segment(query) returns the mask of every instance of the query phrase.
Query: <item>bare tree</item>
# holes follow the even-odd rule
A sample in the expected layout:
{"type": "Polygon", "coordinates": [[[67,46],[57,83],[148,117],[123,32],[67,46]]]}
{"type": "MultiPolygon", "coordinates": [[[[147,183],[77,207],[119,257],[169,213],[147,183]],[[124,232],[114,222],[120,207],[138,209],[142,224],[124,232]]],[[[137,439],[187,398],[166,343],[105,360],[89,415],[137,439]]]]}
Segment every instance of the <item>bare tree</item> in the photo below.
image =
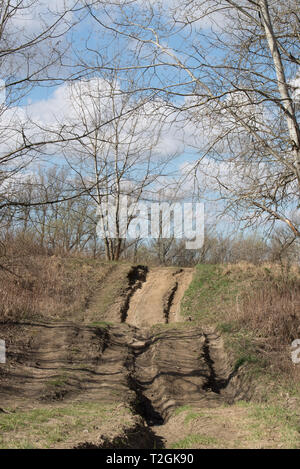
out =
{"type": "Polygon", "coordinates": [[[91,202],[98,210],[107,260],[118,260],[124,250],[131,243],[125,242],[126,232],[135,215],[133,209],[135,205],[142,197],[147,188],[152,185],[165,169],[172,155],[164,158],[159,158],[156,149],[160,134],[160,120],[153,119],[155,103],[149,103],[148,96],[144,99],[140,94],[136,97],[132,95],[130,88],[121,87],[116,77],[110,75],[106,78],[94,78],[80,82],[72,88],[72,97],[74,105],[74,127],[70,126],[73,133],[75,128],[85,137],[78,137],[74,143],[63,148],[63,153],[69,165],[81,181],[82,189],[90,198],[91,202]],[[123,226],[121,209],[125,196],[128,204],[126,226],[123,226]],[[107,211],[110,211],[110,220],[113,212],[113,232],[105,225],[107,217],[107,211]]]}
{"type": "MultiPolygon", "coordinates": [[[[215,184],[210,190],[219,191],[226,202],[226,211],[230,211],[246,225],[263,221],[267,223],[282,222],[299,238],[300,232],[297,215],[299,208],[300,178],[300,150],[299,107],[293,98],[296,90],[293,86],[299,65],[299,3],[295,0],[280,1],[266,0],[245,0],[237,2],[233,0],[189,1],[162,4],[159,0],[142,4],[138,1],[128,2],[95,2],[89,5],[90,14],[98,29],[118,38],[124,44],[130,45],[130,53],[116,68],[124,70],[135,69],[148,78],[148,88],[156,91],[167,101],[170,112],[179,115],[194,135],[193,145],[201,152],[201,158],[193,169],[206,175],[205,179],[214,177],[215,184]],[[212,173],[210,163],[215,160],[212,173]]],[[[96,50],[95,55],[101,64],[101,53],[96,50]]]]}
{"type": "MultiPolygon", "coordinates": [[[[84,8],[80,0],[64,0],[51,3],[43,0],[3,0],[0,6],[0,60],[1,80],[0,87],[1,91],[0,114],[0,210],[10,205],[16,206],[18,201],[15,193],[12,201],[10,197],[12,193],[6,190],[13,180],[24,177],[24,171],[29,169],[35,159],[44,156],[47,150],[46,143],[58,139],[57,134],[53,136],[40,127],[38,123],[26,116],[25,105],[25,100],[36,87],[49,86],[64,82],[70,75],[67,66],[71,66],[68,55],[69,43],[68,34],[80,19],[84,8]]],[[[28,202],[23,200],[23,206],[28,202]]]]}
{"type": "Polygon", "coordinates": [[[79,179],[72,174],[63,169],[51,168],[43,168],[36,174],[32,175],[23,181],[22,187],[18,186],[17,195],[19,202],[26,202],[26,205],[19,207],[16,213],[11,214],[11,207],[6,209],[6,213],[2,210],[2,240],[15,238],[27,240],[31,239],[33,244],[40,248],[41,252],[68,254],[74,252],[84,252],[88,253],[92,250],[94,255],[99,252],[100,242],[94,239],[95,227],[98,217],[95,207],[91,205],[89,197],[85,195],[78,197],[81,188],[79,179]],[[58,204],[42,204],[38,202],[50,200],[60,199],[67,190],[70,196],[72,191],[75,197],[62,201],[58,204]]]}

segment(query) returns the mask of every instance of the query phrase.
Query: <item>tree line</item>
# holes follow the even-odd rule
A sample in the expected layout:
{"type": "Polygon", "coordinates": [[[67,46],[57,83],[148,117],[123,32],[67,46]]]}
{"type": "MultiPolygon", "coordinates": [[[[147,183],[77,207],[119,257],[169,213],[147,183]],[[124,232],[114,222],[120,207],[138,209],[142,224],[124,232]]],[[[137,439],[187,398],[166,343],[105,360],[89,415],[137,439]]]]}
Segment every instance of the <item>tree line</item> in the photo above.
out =
{"type": "Polygon", "coordinates": [[[135,259],[146,249],[163,263],[186,262],[221,260],[224,248],[223,259],[234,259],[238,243],[242,252],[249,241],[259,259],[270,256],[270,248],[277,250],[277,257],[299,246],[300,145],[299,6],[297,0],[242,0],[178,1],[164,3],[159,0],[137,1],[66,0],[50,4],[42,0],[3,0],[0,7],[0,66],[1,70],[0,137],[0,225],[3,243],[13,234],[31,235],[38,245],[50,251],[85,251],[114,260],[131,255],[135,259]],[[116,226],[121,225],[118,216],[121,197],[126,194],[132,201],[157,200],[162,193],[165,200],[205,200],[215,211],[214,228],[207,227],[207,241],[200,252],[183,253],[183,242],[160,237],[147,243],[139,239],[130,242],[123,240],[120,232],[113,238],[97,239],[95,226],[109,197],[113,197],[116,205],[116,226]],[[244,234],[240,241],[218,234],[218,218],[237,223],[244,234]],[[253,239],[246,234],[252,228],[269,237],[269,242],[253,239]],[[189,150],[194,157],[181,164],[180,155],[189,150]],[[47,89],[51,91],[53,104],[42,101],[47,89]]]}

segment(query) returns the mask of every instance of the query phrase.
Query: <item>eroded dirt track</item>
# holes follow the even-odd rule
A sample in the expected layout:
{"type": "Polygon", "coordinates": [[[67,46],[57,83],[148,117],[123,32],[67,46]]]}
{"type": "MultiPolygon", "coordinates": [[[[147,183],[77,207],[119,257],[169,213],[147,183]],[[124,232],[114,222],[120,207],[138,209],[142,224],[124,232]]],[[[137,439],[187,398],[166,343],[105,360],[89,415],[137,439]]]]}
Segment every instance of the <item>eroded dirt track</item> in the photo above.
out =
{"type": "Polygon", "coordinates": [[[57,402],[65,400],[94,400],[111,401],[112,395],[118,396],[123,400],[124,396],[128,394],[126,362],[128,353],[127,341],[128,335],[127,327],[120,327],[108,329],[99,327],[90,327],[67,323],[54,324],[18,325],[10,326],[10,337],[6,337],[8,350],[7,363],[2,369],[0,392],[0,401],[3,406],[15,407],[22,406],[23,408],[32,407],[42,403],[57,402]]]}
{"type": "MultiPolygon", "coordinates": [[[[221,404],[234,402],[237,387],[233,384],[235,378],[225,354],[221,338],[212,331],[206,331],[191,325],[179,329],[171,325],[165,330],[138,329],[125,323],[105,328],[97,327],[86,327],[62,323],[54,325],[36,325],[18,334],[18,325],[12,333],[18,338],[10,349],[8,364],[1,378],[0,397],[1,407],[21,410],[42,408],[46,406],[68,405],[83,402],[95,402],[100,404],[114,402],[131,407],[144,424],[135,428],[134,435],[143,435],[141,439],[137,436],[131,447],[145,447],[144,444],[159,448],[165,445],[164,429],[176,407],[184,405],[199,408],[216,408],[221,404]]],[[[103,447],[99,440],[81,439],[75,443],[84,447],[103,447]]],[[[118,447],[119,443],[114,440],[104,444],[118,447]]]]}
{"type": "Polygon", "coordinates": [[[134,366],[132,370],[131,378],[133,385],[132,387],[140,398],[141,411],[150,425],[160,424],[168,420],[170,413],[177,407],[183,405],[190,405],[200,407],[204,406],[208,407],[217,405],[221,402],[227,402],[231,400],[231,393],[227,393],[226,389],[233,375],[224,353],[223,346],[219,336],[211,334],[208,340],[208,334],[198,327],[191,327],[184,329],[171,328],[166,331],[159,332],[143,340],[142,338],[130,345],[134,350],[134,366]],[[218,349],[219,358],[215,355],[213,360],[211,354],[218,349]]]}
{"type": "Polygon", "coordinates": [[[185,291],[192,279],[193,269],[187,269],[153,268],[147,274],[144,281],[136,291],[132,297],[129,304],[125,319],[127,323],[139,327],[148,327],[155,324],[162,323],[167,323],[179,321],[180,303],[185,291]]]}
{"type": "Polygon", "coordinates": [[[8,351],[7,364],[1,368],[0,407],[33,408],[51,403],[90,401],[102,403],[116,401],[131,406],[137,415],[141,416],[154,439],[159,433],[158,427],[167,422],[174,409],[179,406],[188,405],[199,407],[215,407],[224,402],[233,402],[238,392],[235,377],[225,353],[221,337],[215,331],[203,329],[190,323],[178,326],[181,299],[192,278],[193,269],[147,268],[143,266],[136,266],[129,271],[127,288],[115,307],[113,316],[119,318],[119,324],[92,326],[68,323],[5,325],[2,334],[6,337],[8,351]]]}

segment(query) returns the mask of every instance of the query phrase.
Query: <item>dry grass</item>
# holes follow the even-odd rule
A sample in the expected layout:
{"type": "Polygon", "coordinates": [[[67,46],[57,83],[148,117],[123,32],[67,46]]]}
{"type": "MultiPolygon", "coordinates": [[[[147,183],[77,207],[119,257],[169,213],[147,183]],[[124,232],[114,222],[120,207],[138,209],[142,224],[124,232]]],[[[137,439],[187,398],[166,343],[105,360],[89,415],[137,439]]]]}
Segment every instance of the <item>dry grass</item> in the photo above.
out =
{"type": "Polygon", "coordinates": [[[299,337],[300,333],[300,282],[279,283],[268,281],[265,284],[256,289],[256,291],[251,293],[246,293],[242,299],[242,305],[241,309],[242,313],[239,318],[241,322],[246,324],[254,330],[260,335],[272,337],[274,345],[278,346],[284,342],[288,343],[299,337]]]}
{"type": "Polygon", "coordinates": [[[240,313],[238,321],[241,326],[252,331],[260,343],[259,349],[260,353],[275,369],[293,374],[298,374],[298,368],[294,366],[291,360],[290,351],[289,347],[294,339],[300,338],[300,281],[293,278],[283,278],[266,280],[263,284],[255,289],[252,293],[245,293],[242,299],[240,313]]]}
{"type": "Polygon", "coordinates": [[[298,266],[294,266],[275,264],[266,264],[259,267],[244,263],[233,266],[227,266],[224,272],[239,277],[246,275],[249,282],[247,288],[243,288],[236,298],[236,304],[229,314],[230,320],[236,324],[236,328],[250,331],[255,340],[255,347],[261,358],[273,369],[299,378],[299,369],[291,362],[290,345],[294,339],[300,338],[300,271],[298,266]]]}
{"type": "Polygon", "coordinates": [[[245,278],[245,276],[249,279],[253,280],[256,279],[258,280],[269,279],[271,278],[283,281],[293,278],[300,280],[300,267],[294,263],[293,265],[286,263],[280,264],[267,262],[257,265],[244,261],[238,263],[232,264],[227,264],[222,267],[222,273],[225,275],[231,275],[237,278],[245,278]]]}
{"type": "Polygon", "coordinates": [[[246,262],[237,264],[212,266],[206,265],[199,265],[192,283],[186,292],[182,306],[182,311],[185,316],[190,315],[201,324],[208,324],[217,326],[224,335],[227,344],[232,353],[233,359],[237,367],[246,362],[264,374],[270,371],[283,379],[292,378],[292,382],[299,382],[300,374],[300,366],[295,366],[291,359],[291,351],[290,347],[293,340],[300,338],[300,267],[296,265],[265,264],[257,266],[246,262]]]}
{"type": "Polygon", "coordinates": [[[22,257],[15,256],[11,258],[8,266],[9,270],[0,269],[0,321],[16,321],[35,318],[60,319],[79,319],[80,314],[86,309],[95,290],[100,287],[103,280],[111,265],[97,260],[74,258],[61,258],[56,256],[34,255],[23,254],[22,257]]]}

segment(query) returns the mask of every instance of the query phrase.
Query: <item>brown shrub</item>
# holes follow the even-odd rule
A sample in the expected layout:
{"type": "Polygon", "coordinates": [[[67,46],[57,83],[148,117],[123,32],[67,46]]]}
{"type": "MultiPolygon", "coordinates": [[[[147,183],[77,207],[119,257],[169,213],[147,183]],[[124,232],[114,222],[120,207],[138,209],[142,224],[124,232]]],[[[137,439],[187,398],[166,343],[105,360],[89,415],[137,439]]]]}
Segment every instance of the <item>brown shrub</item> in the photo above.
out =
{"type": "Polygon", "coordinates": [[[17,321],[31,318],[64,319],[69,319],[81,313],[86,307],[91,296],[99,285],[102,275],[103,267],[101,262],[96,260],[73,258],[61,258],[54,256],[33,255],[12,258],[0,271],[0,321],[17,321]]]}
{"type": "Polygon", "coordinates": [[[290,350],[291,343],[295,339],[300,338],[300,282],[299,278],[291,277],[292,278],[280,277],[275,279],[271,277],[255,288],[242,296],[238,316],[238,324],[247,329],[253,331],[257,340],[256,344],[259,352],[272,368],[291,373],[295,375],[299,375],[299,371],[291,361],[290,350]]]}

